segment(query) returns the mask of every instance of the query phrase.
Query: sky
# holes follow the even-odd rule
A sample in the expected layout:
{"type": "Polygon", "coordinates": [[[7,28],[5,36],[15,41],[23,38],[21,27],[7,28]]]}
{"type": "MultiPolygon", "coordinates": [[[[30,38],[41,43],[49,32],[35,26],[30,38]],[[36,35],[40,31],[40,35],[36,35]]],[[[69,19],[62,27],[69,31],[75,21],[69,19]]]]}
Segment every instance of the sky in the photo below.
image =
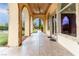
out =
{"type": "Polygon", "coordinates": [[[8,4],[6,3],[0,3],[0,24],[3,24],[8,23],[8,4]]]}

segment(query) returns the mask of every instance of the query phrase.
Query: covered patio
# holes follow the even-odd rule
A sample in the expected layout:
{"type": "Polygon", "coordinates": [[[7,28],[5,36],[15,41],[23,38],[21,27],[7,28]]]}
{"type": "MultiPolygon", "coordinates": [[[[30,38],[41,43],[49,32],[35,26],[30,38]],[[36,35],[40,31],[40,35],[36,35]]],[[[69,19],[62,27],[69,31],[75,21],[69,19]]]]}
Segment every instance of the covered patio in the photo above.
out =
{"type": "Polygon", "coordinates": [[[77,3],[9,3],[8,6],[9,21],[8,28],[9,26],[8,31],[8,41],[6,47],[0,47],[0,55],[38,55],[36,56],[40,55],[44,55],[47,56],[45,55],[56,56],[66,56],[79,55],[79,4],[77,3]],[[34,27],[33,21],[37,18],[40,20],[42,20],[42,22],[40,21],[39,20],[39,25],[43,22],[43,27],[39,26],[41,28],[37,29],[36,28],[37,32],[33,33],[34,27]],[[23,26],[23,12],[25,13],[24,16],[24,28],[21,26],[23,26]],[[23,30],[24,29],[24,32],[23,30]]]}

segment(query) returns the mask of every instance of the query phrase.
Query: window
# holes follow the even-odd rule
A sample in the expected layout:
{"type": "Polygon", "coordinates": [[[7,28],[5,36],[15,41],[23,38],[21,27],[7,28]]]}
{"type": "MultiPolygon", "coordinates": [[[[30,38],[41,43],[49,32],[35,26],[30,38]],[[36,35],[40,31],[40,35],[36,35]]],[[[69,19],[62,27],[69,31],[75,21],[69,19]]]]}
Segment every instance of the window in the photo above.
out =
{"type": "Polygon", "coordinates": [[[67,13],[68,14],[61,14],[61,29],[62,33],[74,36],[76,36],[76,15],[75,14],[71,14],[67,13]]]}
{"type": "Polygon", "coordinates": [[[54,34],[54,16],[52,16],[52,34],[54,34]]]}
{"type": "MultiPolygon", "coordinates": [[[[61,12],[61,32],[65,34],[71,35],[72,36],[76,36],[76,6],[74,2],[73,4],[72,4],[65,9],[61,12]]],[[[64,5],[66,5],[65,3],[64,5]]]]}

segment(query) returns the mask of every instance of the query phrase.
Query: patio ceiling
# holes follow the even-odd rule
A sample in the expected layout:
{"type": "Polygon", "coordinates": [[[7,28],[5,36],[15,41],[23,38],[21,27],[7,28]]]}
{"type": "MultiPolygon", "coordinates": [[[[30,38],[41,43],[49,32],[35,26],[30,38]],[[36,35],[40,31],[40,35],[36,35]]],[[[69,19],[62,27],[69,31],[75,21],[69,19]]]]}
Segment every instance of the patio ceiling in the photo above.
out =
{"type": "Polygon", "coordinates": [[[46,13],[48,9],[51,4],[49,3],[30,3],[28,4],[30,9],[33,15],[34,14],[46,14],[46,13]]]}

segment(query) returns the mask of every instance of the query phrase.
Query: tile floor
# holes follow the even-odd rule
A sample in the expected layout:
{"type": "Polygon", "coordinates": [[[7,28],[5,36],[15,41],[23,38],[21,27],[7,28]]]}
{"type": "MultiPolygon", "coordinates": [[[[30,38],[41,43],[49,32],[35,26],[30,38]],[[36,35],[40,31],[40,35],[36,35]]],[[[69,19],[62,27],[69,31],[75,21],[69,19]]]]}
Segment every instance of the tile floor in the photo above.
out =
{"type": "Polygon", "coordinates": [[[25,39],[27,40],[24,40],[21,47],[9,47],[11,48],[5,47],[0,47],[0,55],[3,56],[72,56],[72,54],[59,44],[56,42],[50,41],[50,40],[44,33],[40,32],[36,33],[34,33],[29,37],[25,39]]]}

